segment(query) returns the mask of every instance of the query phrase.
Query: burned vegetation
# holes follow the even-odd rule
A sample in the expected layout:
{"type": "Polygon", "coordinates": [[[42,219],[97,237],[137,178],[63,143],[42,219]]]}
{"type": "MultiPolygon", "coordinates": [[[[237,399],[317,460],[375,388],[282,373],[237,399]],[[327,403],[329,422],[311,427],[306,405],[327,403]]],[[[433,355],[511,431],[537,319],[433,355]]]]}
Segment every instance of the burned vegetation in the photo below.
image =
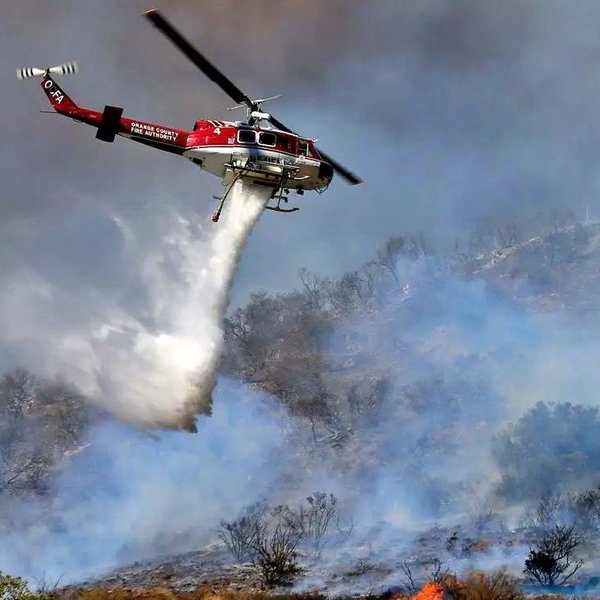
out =
{"type": "Polygon", "coordinates": [[[63,383],[40,380],[24,369],[15,369],[0,377],[0,499],[25,493],[45,494],[55,468],[66,456],[81,449],[84,437],[89,427],[100,415],[99,411],[92,409],[79,394],[63,383]]]}
{"type": "MultiPolygon", "coordinates": [[[[112,587],[165,587],[177,595],[202,586],[273,589],[310,582],[330,593],[416,592],[426,581],[436,581],[458,597],[521,598],[521,585],[551,588],[581,585],[593,575],[600,544],[600,415],[585,390],[565,396],[528,397],[524,371],[537,368],[530,356],[548,348],[538,318],[560,324],[561,357],[572,358],[573,332],[596,324],[597,316],[590,308],[600,300],[596,277],[600,227],[576,225],[524,242],[513,231],[473,242],[472,247],[441,255],[421,235],[392,238],[367,264],[338,278],[324,278],[302,270],[297,291],[273,296],[258,292],[226,319],[221,374],[266,394],[286,416],[285,443],[264,467],[274,474],[265,497],[250,498],[240,512],[214,524],[208,548],[119,570],[100,583],[112,587]],[[468,576],[470,570],[506,564],[515,580],[503,572],[468,576]],[[415,533],[415,523],[428,523],[415,533]]],[[[4,503],[3,529],[10,529],[12,503],[27,497],[48,495],[56,476],[73,455],[86,452],[91,427],[106,418],[64,383],[40,380],[24,370],[13,370],[0,379],[1,426],[0,502],[4,503]]],[[[190,535],[174,532],[171,548],[190,535]]]]}

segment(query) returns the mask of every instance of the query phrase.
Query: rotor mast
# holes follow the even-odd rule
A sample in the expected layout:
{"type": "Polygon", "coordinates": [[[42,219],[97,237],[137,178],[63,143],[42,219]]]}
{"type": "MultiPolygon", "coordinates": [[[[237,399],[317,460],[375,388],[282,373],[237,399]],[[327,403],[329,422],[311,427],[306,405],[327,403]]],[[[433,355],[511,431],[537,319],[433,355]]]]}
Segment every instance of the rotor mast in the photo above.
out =
{"type": "MultiPolygon", "coordinates": [[[[261,120],[266,120],[278,129],[295,135],[299,135],[270,114],[261,112],[261,104],[271,98],[252,100],[209,61],[180,34],[167,19],[160,14],[157,9],[151,9],[143,13],[159,31],[163,33],[178,49],[210,79],[214,82],[239,105],[247,107],[248,123],[252,125],[261,120]]],[[[329,163],[334,170],[350,184],[355,185],[363,182],[360,178],[317,148],[317,150],[323,161],[329,163]]]]}
{"type": "Polygon", "coordinates": [[[262,112],[261,108],[263,103],[281,98],[283,94],[280,94],[269,97],[251,100],[252,105],[242,104],[227,108],[228,112],[242,108],[246,108],[246,116],[248,124],[252,125],[256,122],[263,120],[269,121],[271,117],[270,113],[262,112]],[[253,110],[251,106],[255,106],[256,110],[253,110]]]}

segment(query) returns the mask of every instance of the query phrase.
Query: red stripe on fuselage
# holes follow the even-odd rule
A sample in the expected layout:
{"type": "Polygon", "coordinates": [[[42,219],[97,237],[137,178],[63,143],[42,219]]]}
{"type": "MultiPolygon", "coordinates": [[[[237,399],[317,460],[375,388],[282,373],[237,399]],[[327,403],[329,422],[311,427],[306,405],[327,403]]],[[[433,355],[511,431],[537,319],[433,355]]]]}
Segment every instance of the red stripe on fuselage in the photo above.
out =
{"type": "MultiPolygon", "coordinates": [[[[276,130],[236,125],[230,122],[220,122],[224,125],[213,126],[219,121],[211,120],[201,120],[196,123],[196,128],[190,135],[188,141],[188,147],[215,146],[226,146],[268,149],[298,156],[300,138],[296,135],[276,130]],[[275,146],[256,143],[243,144],[238,141],[238,133],[241,129],[254,131],[258,134],[263,133],[270,133],[277,136],[275,146]]],[[[311,140],[306,141],[314,158],[319,159],[311,140]]]]}
{"type": "Polygon", "coordinates": [[[132,139],[143,140],[180,147],[182,151],[185,150],[190,132],[152,123],[126,118],[121,118],[120,125],[120,133],[131,135],[132,139]]]}

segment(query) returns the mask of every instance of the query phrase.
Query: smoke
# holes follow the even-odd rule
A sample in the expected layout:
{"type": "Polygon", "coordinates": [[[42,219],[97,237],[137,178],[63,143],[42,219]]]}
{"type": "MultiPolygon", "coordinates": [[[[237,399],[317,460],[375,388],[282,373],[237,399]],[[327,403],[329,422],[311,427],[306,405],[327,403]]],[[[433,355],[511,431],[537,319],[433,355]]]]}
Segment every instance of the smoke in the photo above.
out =
{"type": "MultiPolygon", "coordinates": [[[[403,584],[398,562],[409,559],[417,572],[419,560],[438,558],[451,570],[507,568],[519,575],[527,550],[521,533],[509,532],[518,524],[524,497],[535,502],[542,492],[573,492],[595,484],[598,474],[593,428],[559,420],[530,419],[522,431],[524,447],[510,456],[523,475],[508,493],[501,483],[510,472],[493,454],[495,436],[539,401],[599,406],[597,360],[600,353],[596,332],[598,289],[594,273],[597,260],[598,226],[575,227],[505,252],[486,256],[490,263],[473,278],[464,278],[436,258],[400,260],[396,266],[397,285],[391,276],[379,282],[371,305],[365,279],[362,290],[354,272],[341,282],[310,283],[311,297],[340,317],[323,326],[323,337],[317,337],[326,349],[318,402],[327,406],[313,409],[313,424],[297,422],[291,447],[305,449],[306,459],[300,490],[327,489],[337,494],[354,517],[354,531],[345,545],[334,539],[308,578],[298,582],[302,590],[317,585],[342,595],[403,584]],[[489,529],[479,529],[475,522],[488,508],[493,515],[489,529]],[[357,561],[367,561],[374,567],[363,578],[355,575],[357,561]],[[491,543],[490,549],[464,550],[475,542],[491,543]],[[447,546],[455,531],[457,537],[450,551],[447,546]],[[555,266],[546,270],[551,255],[555,266]]],[[[316,317],[310,309],[296,320],[285,304],[302,305],[293,295],[273,300],[269,317],[258,324],[250,318],[262,311],[259,300],[249,308],[247,326],[286,340],[286,349],[300,343],[294,328],[316,317]],[[277,313],[287,324],[287,337],[275,326],[277,313]]],[[[294,390],[295,352],[288,352],[284,361],[289,389],[294,390]]],[[[311,397],[309,391],[298,399],[282,398],[292,406],[311,397]]],[[[276,363],[271,370],[281,387],[282,376],[276,363]]],[[[270,355],[270,346],[258,350],[270,355]]]]}
{"type": "Polygon", "coordinates": [[[159,223],[152,218],[150,222],[161,229],[155,238],[145,238],[148,219],[133,221],[118,215],[110,216],[121,246],[122,257],[133,279],[130,288],[117,296],[84,289],[77,297],[69,298],[59,281],[48,278],[43,270],[30,266],[13,273],[11,291],[0,301],[0,326],[3,332],[3,344],[13,353],[27,356],[25,363],[39,374],[49,377],[60,375],[87,396],[120,417],[141,426],[193,429],[194,416],[199,413],[209,414],[216,367],[222,348],[221,321],[241,251],[268,198],[268,190],[236,183],[230,194],[219,225],[210,233],[204,232],[198,217],[185,217],[174,208],[158,215],[159,223]],[[73,309],[65,320],[51,316],[66,301],[73,309]],[[13,320],[13,314],[22,311],[27,305],[26,326],[13,320]],[[44,337],[53,349],[51,353],[35,342],[44,337]]]}
{"type": "MultiPolygon", "coordinates": [[[[286,123],[320,139],[323,149],[364,177],[367,184],[349,189],[336,180],[325,198],[302,197],[302,211],[287,219],[271,214],[260,222],[246,252],[235,290],[239,301],[256,289],[285,290],[295,285],[298,267],[334,275],[364,262],[389,235],[422,230],[435,243],[446,244],[482,225],[524,224],[526,232],[589,203],[594,217],[598,211],[598,6],[592,2],[537,1],[482,4],[475,0],[377,3],[260,1],[250,11],[234,0],[203,5],[165,1],[158,6],[202,51],[253,97],[285,92],[285,99],[272,111],[286,123]],[[273,251],[283,259],[264,266],[264,254],[273,251]]],[[[188,128],[199,116],[224,116],[229,101],[138,17],[146,3],[90,2],[25,0],[7,4],[2,23],[3,95],[9,108],[1,117],[3,135],[0,267],[0,363],[3,369],[22,364],[42,375],[60,375],[126,418],[144,426],[190,427],[190,414],[206,410],[221,339],[218,323],[239,251],[227,243],[225,231],[240,243],[253,218],[250,204],[243,220],[209,232],[205,201],[215,183],[183,162],[122,141],[110,146],[94,143],[93,130],[36,113],[43,105],[35,85],[14,82],[15,67],[76,58],[82,62],[81,75],[64,84],[81,105],[124,104],[127,115],[188,128]]],[[[465,282],[447,273],[431,283],[419,270],[408,278],[410,294],[399,296],[381,322],[358,318],[339,327],[329,346],[332,363],[344,365],[346,338],[366,336],[382,370],[395,360],[391,389],[376,420],[358,427],[346,455],[322,442],[331,432],[319,431],[316,443],[307,423],[280,421],[264,431],[265,415],[255,421],[235,403],[240,390],[225,388],[200,441],[163,433],[159,447],[129,429],[105,427],[92,435],[93,460],[85,451],[64,472],[54,489],[56,528],[25,526],[3,546],[2,568],[31,575],[39,547],[51,559],[54,540],[61,540],[58,564],[46,563],[40,569],[75,577],[157,552],[160,537],[198,529],[206,505],[211,509],[205,527],[265,494],[267,486],[232,487],[230,495],[202,496],[200,492],[278,471],[299,473],[294,490],[330,489],[347,500],[363,530],[351,540],[351,558],[373,555],[393,560],[434,519],[454,520],[469,501],[489,498],[498,474],[489,453],[489,438],[508,420],[514,420],[536,400],[573,400],[597,404],[597,341],[555,318],[538,319],[478,281],[465,282]],[[247,447],[276,440],[287,426],[286,452],[245,454],[247,447]],[[73,483],[92,468],[108,477],[90,480],[89,489],[68,498],[73,483]],[[97,553],[82,553],[105,526],[106,538],[97,553]],[[435,412],[409,404],[420,397],[437,401],[435,412]],[[440,440],[459,437],[462,452],[450,451],[440,440]],[[147,503],[166,488],[162,506],[147,503]],[[305,467],[303,449],[314,459],[305,467]],[[220,428],[220,418],[237,426],[220,428]]],[[[379,372],[368,363],[365,380],[379,372]]],[[[332,553],[332,565],[339,566],[341,554],[332,553]]],[[[186,537],[191,547],[205,539],[186,537]]],[[[44,512],[37,503],[28,516],[44,512]]]]}
{"type": "Polygon", "coordinates": [[[229,381],[221,380],[215,390],[216,402],[213,418],[198,422],[199,433],[196,437],[179,432],[162,432],[151,436],[114,421],[104,422],[90,432],[79,450],[64,459],[45,497],[3,498],[5,514],[10,514],[10,521],[3,521],[0,563],[2,571],[26,576],[33,583],[42,581],[65,584],[103,573],[112,568],[162,554],[174,554],[197,548],[213,539],[215,527],[222,518],[233,519],[245,506],[248,499],[267,494],[280,473],[276,457],[280,454],[287,422],[285,413],[278,404],[229,381]]]}
{"type": "MultiPolygon", "coordinates": [[[[155,441],[122,425],[108,423],[94,430],[79,453],[64,462],[46,500],[19,499],[19,506],[6,509],[17,521],[0,550],[0,567],[33,578],[44,574],[51,580],[62,575],[62,582],[76,581],[134,561],[196,549],[214,540],[219,519],[234,519],[245,506],[266,498],[272,505],[288,501],[293,507],[314,490],[330,490],[341,500],[343,529],[355,525],[346,539],[330,538],[320,561],[310,566],[310,576],[299,580],[299,587],[321,586],[342,593],[402,585],[398,561],[439,558],[453,571],[507,567],[518,574],[526,549],[506,543],[506,529],[475,533],[470,520],[489,503],[509,528],[517,521],[511,511],[504,512],[495,492],[500,473],[490,450],[494,435],[539,399],[562,402],[569,390],[576,389],[578,401],[596,405],[598,341],[568,326],[560,314],[540,315],[529,306],[525,290],[517,301],[482,279],[465,279],[430,257],[417,261],[401,260],[397,266],[398,285],[380,281],[380,310],[349,311],[326,336],[325,399],[334,412],[327,424],[289,416],[279,403],[222,379],[216,387],[215,415],[199,422],[199,437],[164,431],[155,441]],[[489,552],[461,553],[462,546],[482,537],[494,543],[489,552]],[[383,378],[388,382],[377,402],[367,401],[370,381],[383,378]],[[361,560],[377,567],[364,575],[347,576],[361,560]],[[453,553],[447,549],[448,537],[461,527],[453,553]],[[351,384],[359,385],[354,402],[346,392],[351,384]]],[[[269,323],[280,321],[276,301],[264,313],[256,309],[264,335],[269,335],[269,323]]],[[[296,343],[294,328],[284,336],[286,347],[296,343]]],[[[297,307],[292,298],[282,297],[281,305],[297,307]]],[[[525,248],[527,264],[539,264],[525,248]]],[[[547,444],[560,446],[565,439],[548,439],[547,444]]],[[[297,365],[285,363],[281,368],[293,373],[297,365]]],[[[278,360],[276,353],[267,351],[270,363],[278,360]]]]}
{"type": "MultiPolygon", "coordinates": [[[[337,276],[372,255],[389,235],[422,231],[437,245],[448,246],[483,225],[493,228],[511,223],[534,235],[564,213],[600,215],[597,205],[598,120],[598,6],[585,0],[574,7],[563,0],[482,4],[472,0],[401,3],[385,0],[366,5],[335,0],[328,2],[258,1],[251,6],[229,0],[204,5],[161,0],[157,7],[251,98],[284,93],[284,98],[268,109],[293,129],[317,138],[325,151],[363,177],[366,185],[350,188],[337,178],[323,198],[307,195],[298,201],[301,211],[288,218],[270,214],[250,242],[232,297],[237,304],[258,288],[278,292],[292,288],[299,268],[337,276]],[[273,247],[303,248],[265,270],[260,258],[273,247]]],[[[215,183],[183,162],[123,141],[108,146],[93,141],[93,130],[36,112],[45,105],[36,84],[15,82],[14,68],[38,63],[43,56],[53,65],[75,57],[81,64],[81,74],[63,83],[81,105],[103,108],[104,103],[123,105],[127,116],[187,128],[199,117],[231,118],[228,98],[139,16],[148,5],[142,0],[129,3],[91,1],[84,7],[73,0],[56,0],[51,11],[40,0],[24,0],[7,8],[2,24],[4,95],[13,110],[2,115],[4,153],[1,165],[3,185],[0,262],[13,264],[26,253],[36,254],[37,238],[50,223],[56,230],[85,195],[92,201],[113,204],[116,197],[133,208],[141,195],[166,184],[177,197],[210,197],[215,183]]]]}

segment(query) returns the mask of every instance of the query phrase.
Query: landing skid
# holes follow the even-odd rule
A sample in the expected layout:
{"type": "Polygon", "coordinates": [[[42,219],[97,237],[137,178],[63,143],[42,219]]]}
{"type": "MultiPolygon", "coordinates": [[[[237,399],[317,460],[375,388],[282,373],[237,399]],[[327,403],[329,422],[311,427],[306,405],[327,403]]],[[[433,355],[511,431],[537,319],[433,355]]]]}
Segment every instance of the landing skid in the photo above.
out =
{"type": "Polygon", "coordinates": [[[281,208],[281,202],[287,203],[289,190],[285,188],[286,181],[294,179],[299,180],[297,177],[290,177],[290,175],[284,171],[281,176],[277,184],[273,189],[270,200],[277,199],[277,203],[276,206],[266,206],[265,208],[276,212],[289,213],[295,212],[299,210],[299,207],[287,208],[281,208]]]}
{"type": "Polygon", "coordinates": [[[277,198],[277,202],[276,206],[271,206],[267,205],[265,208],[272,211],[286,213],[290,213],[298,211],[299,209],[298,207],[288,208],[281,208],[281,202],[287,203],[288,199],[287,195],[289,191],[282,187],[278,187],[273,189],[273,191],[269,200],[277,198]]]}
{"type": "Polygon", "coordinates": [[[274,206],[266,206],[265,209],[277,212],[286,213],[291,213],[300,210],[298,207],[288,208],[281,208],[278,202],[278,205],[273,207],[274,206]]]}

